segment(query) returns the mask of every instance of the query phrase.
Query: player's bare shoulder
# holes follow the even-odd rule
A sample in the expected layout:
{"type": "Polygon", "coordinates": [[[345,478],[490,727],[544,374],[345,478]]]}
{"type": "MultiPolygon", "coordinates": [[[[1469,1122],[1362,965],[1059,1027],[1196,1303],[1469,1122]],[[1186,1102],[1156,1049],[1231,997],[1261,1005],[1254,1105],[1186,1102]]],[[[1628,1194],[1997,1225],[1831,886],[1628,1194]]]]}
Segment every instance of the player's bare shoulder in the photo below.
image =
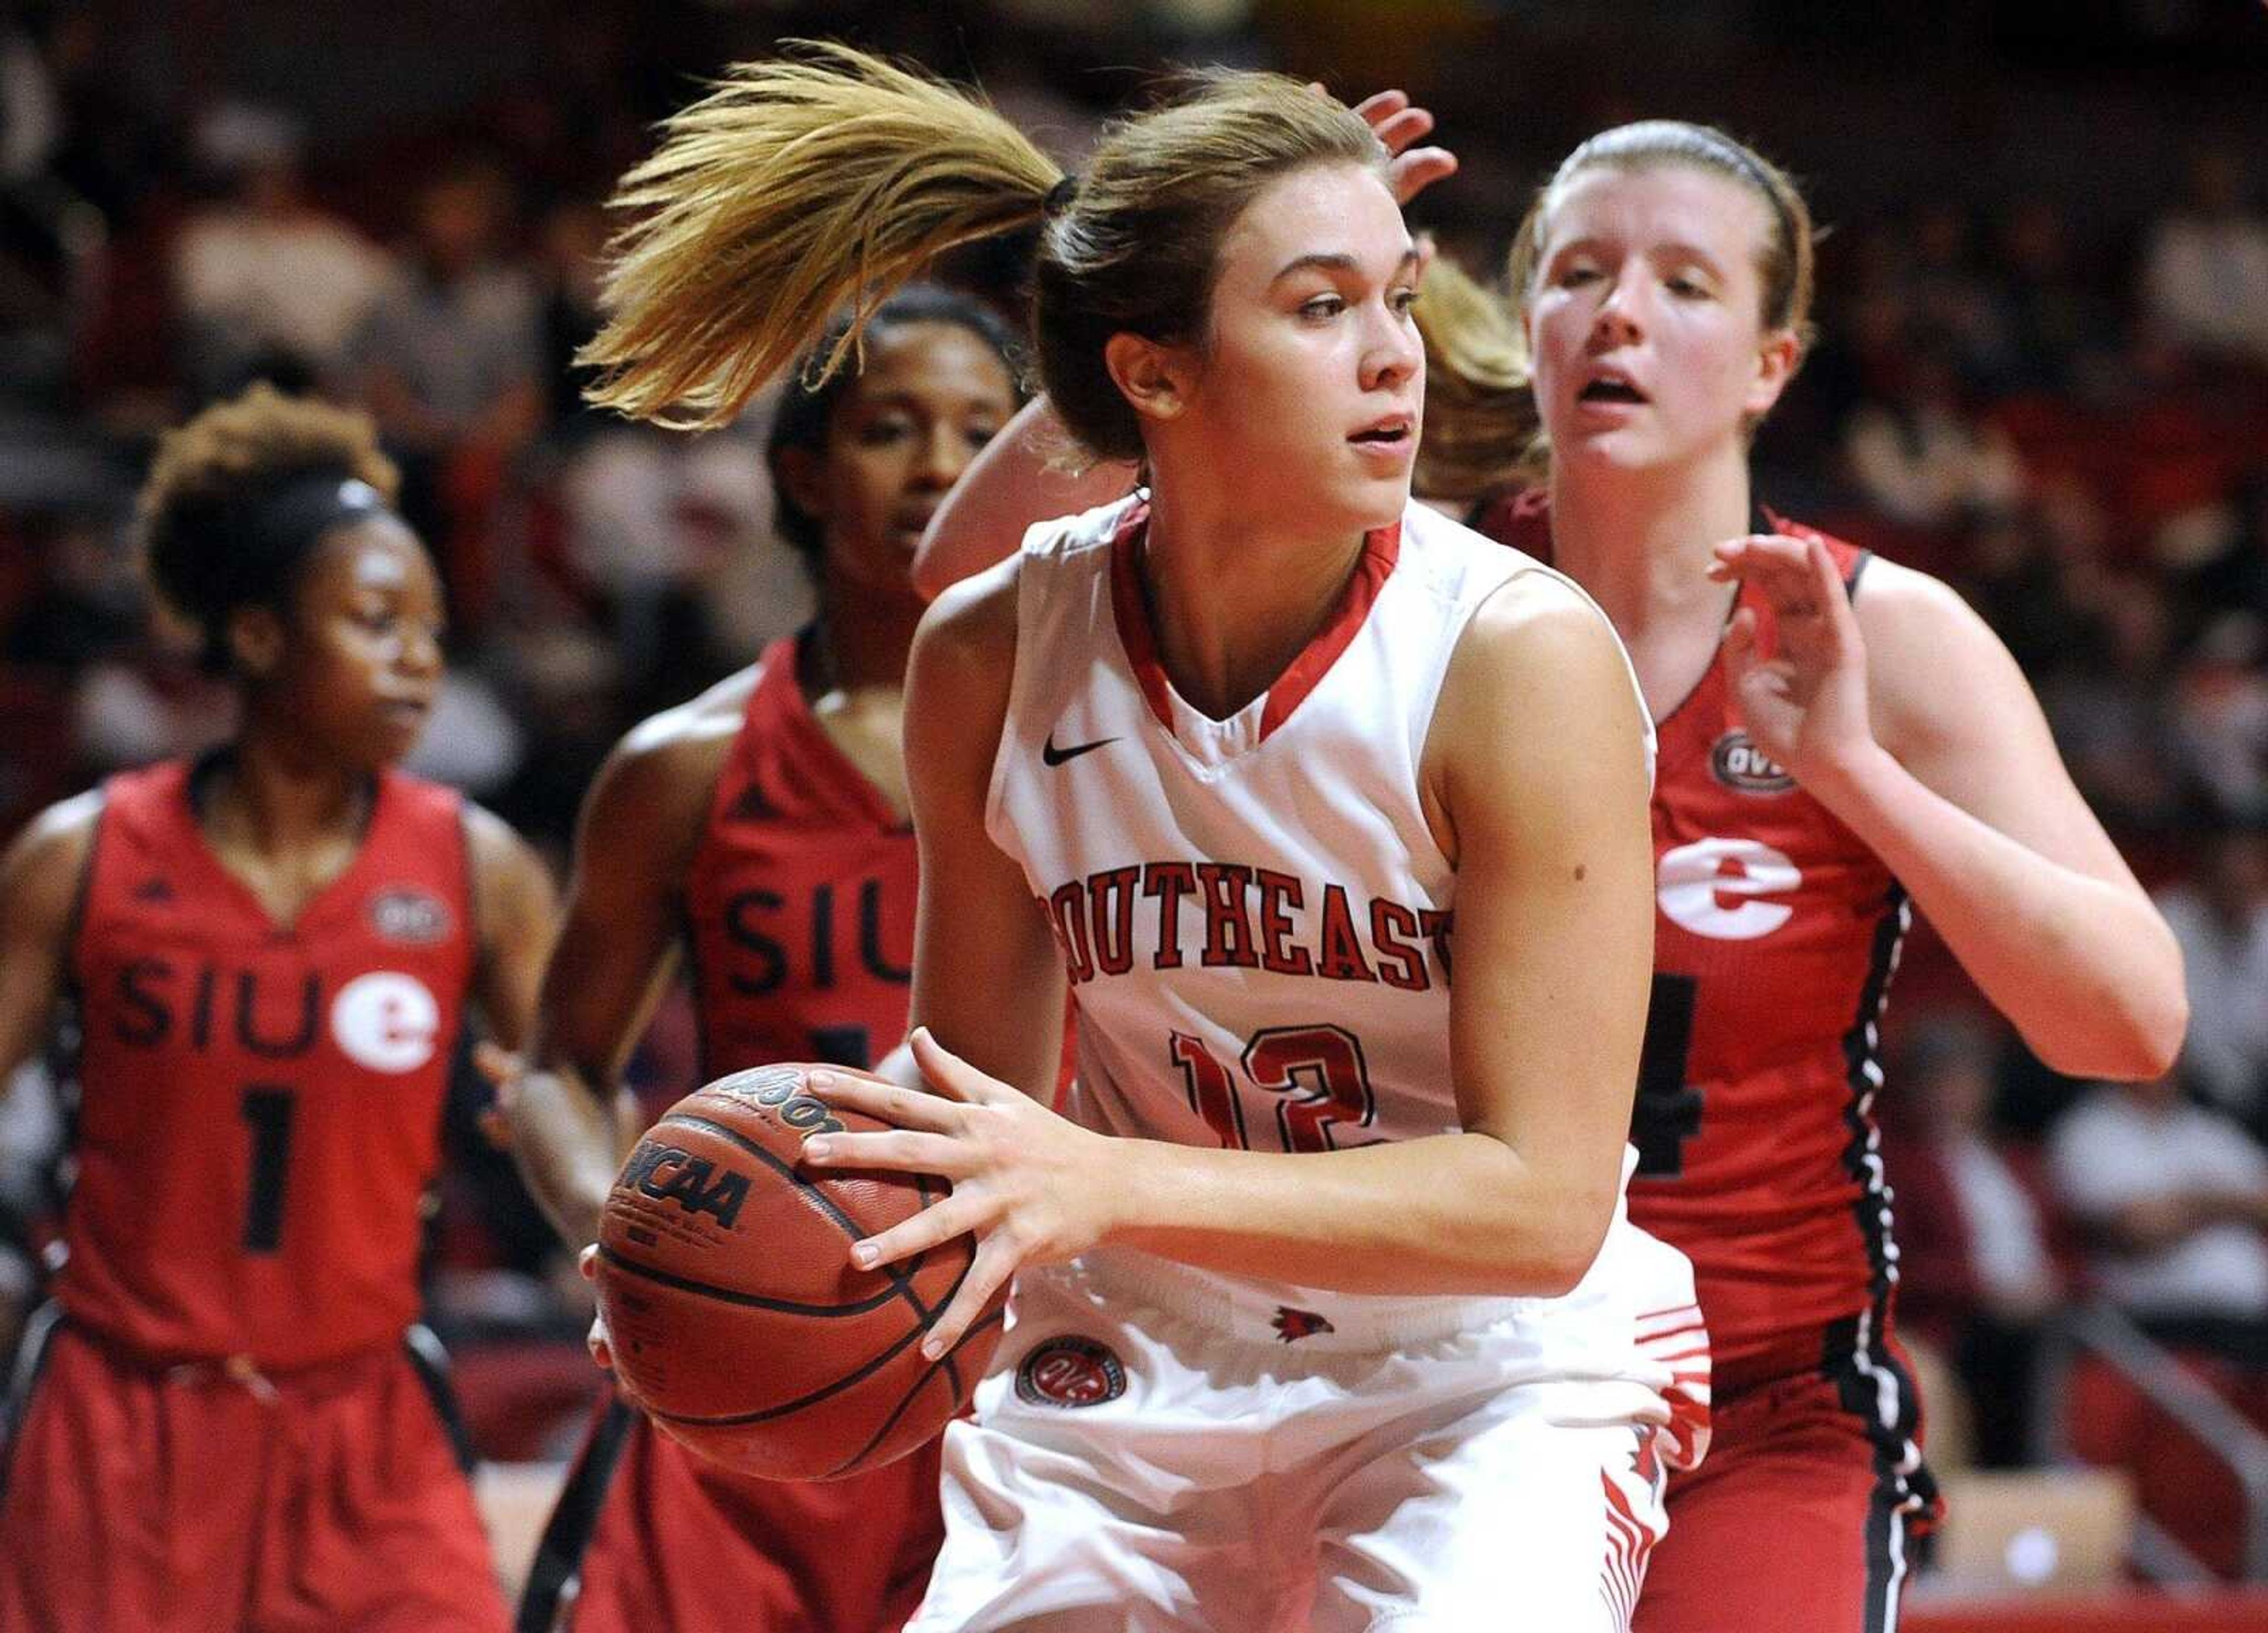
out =
{"type": "Polygon", "coordinates": [[[41,811],[0,853],[0,911],[35,913],[47,904],[66,912],[77,893],[90,857],[105,798],[99,787],[63,800],[41,811]]]}
{"type": "Polygon", "coordinates": [[[752,664],[686,702],[647,717],[624,734],[602,765],[583,802],[581,856],[586,867],[607,839],[618,838],[674,868],[691,855],[705,826],[711,798],[745,720],[749,700],[763,676],[763,666],[752,664]]]}
{"type": "Polygon", "coordinates": [[[63,801],[43,811],[0,854],[0,1075],[32,1044],[36,1026],[43,1023],[64,962],[92,859],[94,837],[104,800],[97,789],[63,801]]]}
{"type": "Polygon", "coordinates": [[[1524,701],[1551,710],[1550,694],[1581,697],[1587,688],[1595,688],[1618,712],[1630,688],[1626,658],[1611,625],[1594,601],[1564,575],[1516,551],[1519,565],[1479,606],[1461,636],[1444,684],[1441,708],[1449,709],[1469,703],[1493,709],[1524,701]]]}
{"type": "Polygon", "coordinates": [[[1023,557],[1012,556],[953,585],[935,600],[923,617],[908,664],[909,731],[929,738],[937,725],[956,722],[971,727],[988,718],[996,731],[1005,714],[1017,644],[1020,589],[1023,557]]]}
{"type": "Polygon", "coordinates": [[[2012,699],[2026,684],[2003,643],[1954,587],[1930,575],[1875,556],[1868,560],[1854,590],[1852,609],[1866,648],[1869,706],[1877,735],[1897,755],[1945,735],[1954,716],[1981,707],[1987,699],[2012,699]]]}

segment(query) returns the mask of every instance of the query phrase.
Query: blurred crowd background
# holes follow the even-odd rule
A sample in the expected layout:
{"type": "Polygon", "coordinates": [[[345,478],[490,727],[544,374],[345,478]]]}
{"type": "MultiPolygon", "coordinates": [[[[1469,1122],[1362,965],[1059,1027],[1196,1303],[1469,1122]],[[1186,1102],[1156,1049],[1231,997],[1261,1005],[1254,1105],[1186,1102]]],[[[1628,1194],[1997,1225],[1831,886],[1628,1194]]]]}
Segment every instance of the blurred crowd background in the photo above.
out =
{"type": "MultiPolygon", "coordinates": [[[[466,787],[564,861],[579,793],[622,728],[737,666],[810,611],[797,559],[773,534],[760,421],[697,440],[622,425],[582,408],[571,353],[593,327],[608,187],[707,73],[798,33],[852,38],[974,80],[1067,161],[1167,63],[1221,61],[1318,77],[1347,99],[1399,85],[1436,111],[1465,168],[1411,212],[1473,272],[1494,276],[1525,202],[1570,145],[1604,124],[1658,114],[1718,122],[1794,170],[1823,224],[1818,347],[1757,447],[1764,502],[1954,581],[1993,624],[2033,679],[2073,771],[2164,908],[2187,953],[2194,1015],[2189,1054],[2164,1082],[2122,1089],[2058,1079],[2021,1050],[1920,926],[1893,996],[1886,1157],[1901,1209],[1903,1316],[1932,1359],[1939,1454],[2004,1467],[2077,1454],[2128,1468],[2148,1510],[2209,1570],[2241,1572],[2248,1541],[2229,1470],[2191,1449],[2163,1467],[2166,1422],[2143,1390],[2060,1363],[2059,1312],[2112,1310],[2247,1423],[2268,1423],[2268,11],[2249,0],[2076,0],[2063,7],[1807,0],[57,0],[0,6],[0,833],[117,767],[194,749],[225,732],[227,700],[151,619],[131,548],[130,501],[158,430],[257,378],[366,406],[408,474],[406,508],[443,563],[453,599],[452,682],[413,769],[466,787]]],[[[468,1080],[459,1156],[436,1212],[433,1296],[494,1454],[552,1451],[590,1389],[571,1275],[502,1159],[479,1144],[468,1080]]],[[[0,1114],[0,1307],[33,1297],[68,1096],[33,1069],[0,1114]]],[[[690,1085],[688,1017],[667,1006],[637,1067],[657,1101],[690,1085]]],[[[1008,243],[965,255],[949,274],[1014,308],[1021,250],[1008,243]]]]}

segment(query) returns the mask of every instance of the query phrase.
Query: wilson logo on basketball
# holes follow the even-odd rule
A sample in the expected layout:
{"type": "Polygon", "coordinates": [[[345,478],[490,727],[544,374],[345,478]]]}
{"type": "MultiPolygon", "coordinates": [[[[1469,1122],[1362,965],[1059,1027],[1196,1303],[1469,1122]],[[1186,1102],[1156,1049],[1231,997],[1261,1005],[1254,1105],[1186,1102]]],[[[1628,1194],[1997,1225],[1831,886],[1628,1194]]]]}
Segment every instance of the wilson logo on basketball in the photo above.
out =
{"type": "Polygon", "coordinates": [[[383,892],[371,899],[366,914],[374,932],[383,939],[407,945],[429,945],[445,939],[453,927],[447,906],[426,892],[409,887],[395,887],[383,892]]]}
{"type": "Polygon", "coordinates": [[[1102,1405],[1123,1395],[1127,1384],[1123,1366],[1113,1351],[1098,1342],[1076,1336],[1052,1339],[1035,1348],[1020,1365],[1015,1380],[1018,1397],[1028,1403],[1065,1409],[1079,1409],[1102,1405]]]}
{"type": "Polygon", "coordinates": [[[802,1091],[802,1071],[789,1066],[749,1071],[710,1085],[709,1091],[773,1113],[781,1123],[807,1136],[821,1131],[840,1133],[847,1130],[825,1103],[802,1091]]]}
{"type": "Polygon", "coordinates": [[[630,1188],[655,1200],[673,1203],[689,1214],[712,1216],[723,1228],[732,1229],[750,1190],[747,1175],[731,1171],[718,1173],[711,1159],[696,1157],[680,1148],[647,1138],[637,1146],[616,1181],[617,1188],[630,1188]]]}
{"type": "Polygon", "coordinates": [[[1791,774],[1756,747],[1744,731],[1734,729],[1720,736],[1712,746],[1711,759],[1712,773],[1720,783],[1742,792],[1770,796],[1787,792],[1796,785],[1791,774]]]}

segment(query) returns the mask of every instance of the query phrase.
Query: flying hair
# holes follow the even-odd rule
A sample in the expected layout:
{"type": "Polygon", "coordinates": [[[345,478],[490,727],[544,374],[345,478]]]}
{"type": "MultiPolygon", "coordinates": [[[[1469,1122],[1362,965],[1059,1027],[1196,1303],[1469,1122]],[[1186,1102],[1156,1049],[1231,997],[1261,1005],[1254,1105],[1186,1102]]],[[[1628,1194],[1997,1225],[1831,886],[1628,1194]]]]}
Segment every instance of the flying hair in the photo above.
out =
{"type": "Polygon", "coordinates": [[[943,250],[1038,224],[1031,321],[1040,378],[1073,437],[1098,460],[1142,459],[1142,423],[1109,375],[1104,350],[1112,335],[1130,332],[1164,345],[1205,340],[1220,242],[1244,209],[1273,180],[1304,166],[1344,163],[1385,174],[1386,149],[1353,111],[1281,75],[1212,70],[1182,77],[1166,105],[1113,121],[1083,175],[1072,180],[976,95],[841,45],[799,43],[786,59],[747,64],[665,126],[663,147],[627,176],[614,202],[635,217],[615,239],[603,292],[610,317],[579,357],[600,371],[591,400],[630,416],[688,429],[725,423],[845,307],[850,320],[805,366],[806,390],[852,359],[864,326],[887,297],[943,250]]]}
{"type": "Polygon", "coordinates": [[[738,65],[707,95],[665,121],[663,146],[625,175],[611,203],[634,217],[612,239],[602,294],[609,317],[578,360],[600,371],[590,400],[628,415],[684,430],[725,425],[847,305],[853,319],[813,363],[812,385],[831,377],[854,353],[865,320],[891,293],[946,249],[1036,223],[1063,171],[1010,123],[971,94],[845,46],[797,41],[790,57],[738,65]]]}

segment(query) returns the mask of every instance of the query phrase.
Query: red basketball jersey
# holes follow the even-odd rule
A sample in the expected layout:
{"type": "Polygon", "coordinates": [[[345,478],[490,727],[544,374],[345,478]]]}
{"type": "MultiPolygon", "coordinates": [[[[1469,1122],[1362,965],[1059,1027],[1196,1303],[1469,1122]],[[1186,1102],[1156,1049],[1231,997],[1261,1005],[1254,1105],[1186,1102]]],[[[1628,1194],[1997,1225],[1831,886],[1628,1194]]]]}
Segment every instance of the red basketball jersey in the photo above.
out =
{"type": "Polygon", "coordinates": [[[806,1060],[866,1067],[903,1039],[910,996],[917,861],[914,833],[819,726],[798,683],[796,641],[781,640],[766,651],[739,732],[712,797],[708,823],[684,888],[705,1078],[772,1062],[806,1060]]]}
{"type": "Polygon", "coordinates": [[[453,792],[392,773],[379,776],[362,845],[344,872],[313,898],[289,928],[278,924],[209,847],[192,809],[189,766],[174,762],[114,777],[106,786],[70,968],[81,1031],[76,1181],[64,1217],[68,1255],[55,1291],[72,1320],[153,1360],[244,1358],[278,1372],[396,1342],[416,1313],[422,1199],[438,1166],[443,1100],[476,950],[460,800],[453,792]]]}
{"type": "MultiPolygon", "coordinates": [[[[1889,1206],[1872,1109],[1881,1078],[1876,1025],[1909,917],[1904,892],[1874,854],[1749,740],[1722,663],[1712,662],[1690,695],[1659,722],[1659,756],[1652,806],[1657,893],[1655,973],[1631,1136],[1640,1163],[1629,1191],[1631,1218],[1692,1259],[1719,1377],[1734,1382],[1817,1366],[1825,1352],[1871,1350],[1881,1338],[1892,1270],[1889,1206]]],[[[1491,535],[1549,561],[1549,511],[1532,495],[1485,515],[1491,535]]],[[[1757,530],[1824,541],[1854,594],[1867,559],[1865,551],[1776,517],[1761,517],[1757,530]]],[[[1742,593],[1768,622],[1761,597],[1742,593]]]]}

